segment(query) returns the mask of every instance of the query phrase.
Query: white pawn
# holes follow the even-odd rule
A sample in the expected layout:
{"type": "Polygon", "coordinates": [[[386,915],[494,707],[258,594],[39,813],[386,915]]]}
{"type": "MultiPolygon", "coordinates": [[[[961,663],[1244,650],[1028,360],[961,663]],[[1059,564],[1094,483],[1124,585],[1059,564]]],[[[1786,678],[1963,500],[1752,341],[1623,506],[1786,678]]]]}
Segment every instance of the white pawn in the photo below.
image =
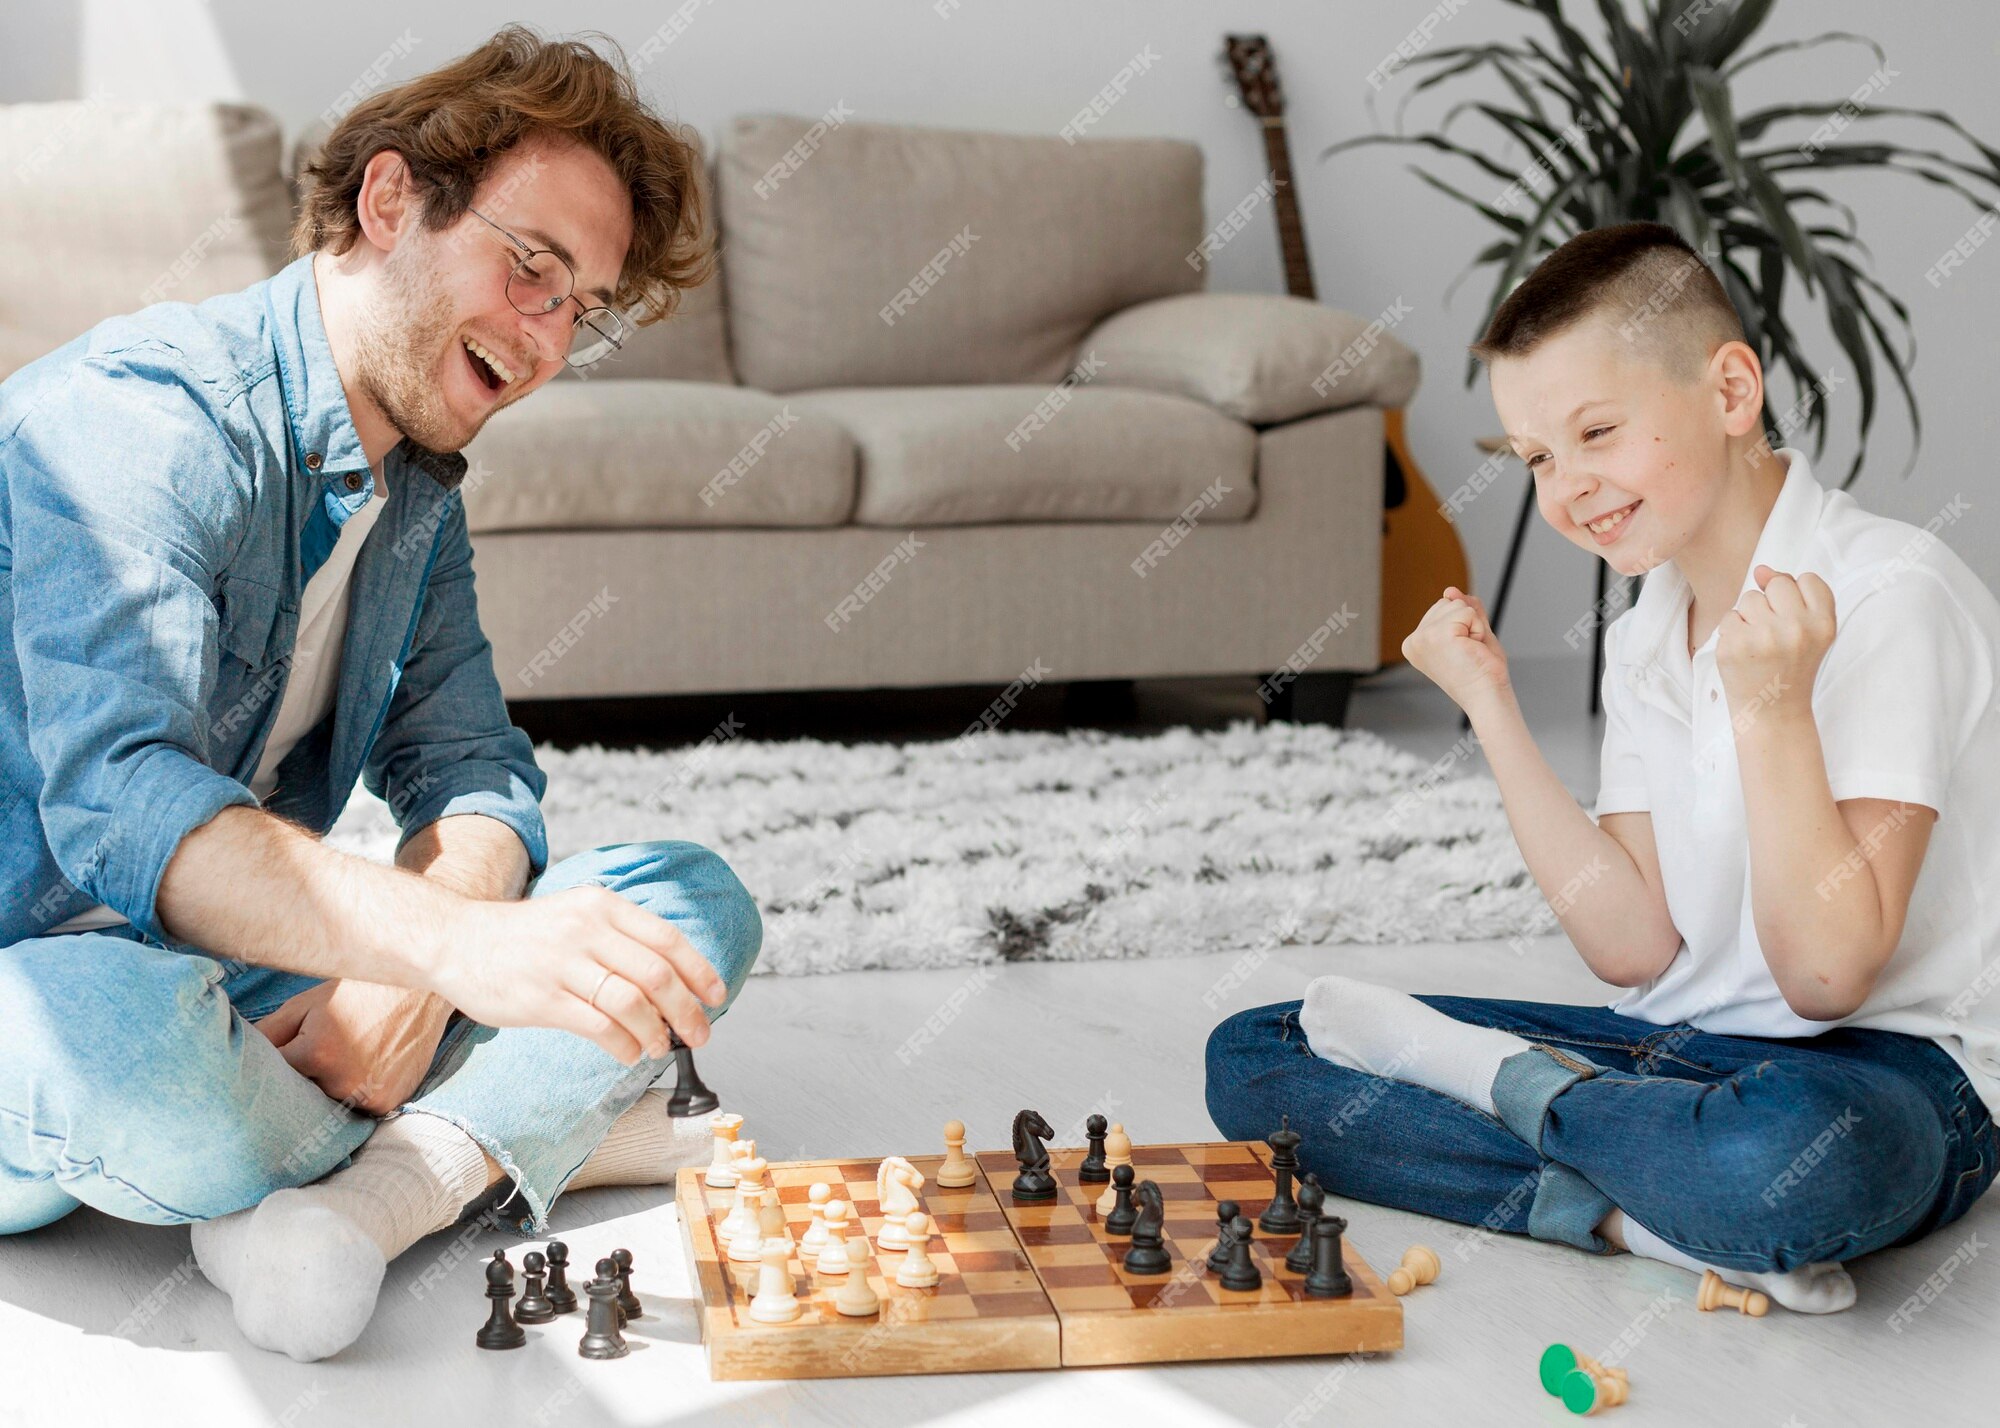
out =
{"type": "Polygon", "coordinates": [[[719,1112],[710,1118],[709,1124],[714,1140],[712,1161],[704,1176],[704,1183],[711,1188],[725,1189],[737,1186],[738,1178],[734,1165],[734,1148],[744,1118],[738,1113],[719,1112]]]}
{"type": "MultiPolygon", "coordinates": [[[[746,1195],[753,1197],[745,1221],[729,1241],[727,1258],[733,1262],[756,1263],[761,1259],[766,1242],[762,1235],[757,1207],[769,1192],[761,1188],[746,1185],[739,1188],[739,1200],[746,1195]]],[[[779,1245],[789,1253],[789,1245],[779,1245]]]]}
{"type": "Polygon", "coordinates": [[[823,1182],[811,1184],[808,1192],[812,1221],[800,1237],[798,1251],[802,1259],[811,1260],[819,1254],[827,1238],[827,1228],[825,1220],[826,1207],[832,1193],[829,1185],[823,1182]]]}
{"type": "Polygon", "coordinates": [[[789,1252],[783,1244],[772,1242],[765,1245],[760,1256],[759,1287],[749,1306],[749,1317],[759,1323],[783,1323],[795,1320],[802,1314],[802,1306],[793,1291],[794,1283],[788,1267],[789,1252]]]}
{"type": "Polygon", "coordinates": [[[935,1183],[942,1188],[965,1188],[976,1184],[975,1163],[963,1154],[966,1132],[963,1122],[954,1119],[944,1126],[944,1137],[947,1147],[947,1156],[935,1174],[935,1183]]]}
{"type": "MultiPolygon", "coordinates": [[[[1119,1165],[1132,1165],[1132,1144],[1121,1123],[1114,1123],[1109,1129],[1106,1139],[1106,1174],[1114,1172],[1119,1165]]],[[[1096,1203],[1095,1208],[1099,1216],[1107,1216],[1116,1205],[1115,1184],[1108,1184],[1096,1203]]]]}
{"type": "Polygon", "coordinates": [[[778,1187],[772,1185],[767,1187],[759,1208],[759,1222],[761,1237],[767,1243],[775,1241],[784,1244],[789,1252],[793,1242],[786,1220],[782,1202],[778,1187]]]}
{"type": "Polygon", "coordinates": [[[939,1271],[928,1255],[928,1243],[931,1232],[931,1220],[922,1210],[911,1211],[904,1221],[909,1248],[895,1278],[899,1286],[915,1288],[935,1286],[939,1281],[939,1271]]]}
{"type": "Polygon", "coordinates": [[[864,1317],[876,1314],[881,1306],[880,1297],[873,1288],[869,1278],[870,1259],[867,1235],[863,1233],[857,1236],[852,1252],[850,1272],[846,1275],[834,1298],[834,1307],[841,1315],[851,1317],[864,1317]]]}
{"type": "Polygon", "coordinates": [[[844,1275],[849,1272],[851,1265],[846,1243],[846,1237],[850,1210],[847,1201],[833,1198],[825,1205],[823,1223],[825,1235],[814,1265],[817,1272],[824,1275],[844,1275]]]}
{"type": "Polygon", "coordinates": [[[716,1232],[718,1241],[726,1245],[732,1242],[755,1217],[759,1194],[762,1188],[766,1163],[762,1158],[753,1156],[739,1156],[734,1164],[738,1179],[736,1199],[728,1215],[718,1224],[716,1232]]]}

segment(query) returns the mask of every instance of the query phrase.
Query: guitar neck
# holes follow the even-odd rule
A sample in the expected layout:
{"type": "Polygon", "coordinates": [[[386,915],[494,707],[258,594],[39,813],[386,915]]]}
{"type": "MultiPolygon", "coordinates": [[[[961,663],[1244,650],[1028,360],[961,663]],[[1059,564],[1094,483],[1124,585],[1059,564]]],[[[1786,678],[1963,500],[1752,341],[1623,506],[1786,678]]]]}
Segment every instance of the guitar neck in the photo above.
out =
{"type": "Polygon", "coordinates": [[[1298,205],[1284,120],[1281,116],[1264,117],[1261,124],[1269,169],[1276,184],[1275,205],[1287,291],[1293,296],[1316,301],[1316,293],[1298,205]]]}

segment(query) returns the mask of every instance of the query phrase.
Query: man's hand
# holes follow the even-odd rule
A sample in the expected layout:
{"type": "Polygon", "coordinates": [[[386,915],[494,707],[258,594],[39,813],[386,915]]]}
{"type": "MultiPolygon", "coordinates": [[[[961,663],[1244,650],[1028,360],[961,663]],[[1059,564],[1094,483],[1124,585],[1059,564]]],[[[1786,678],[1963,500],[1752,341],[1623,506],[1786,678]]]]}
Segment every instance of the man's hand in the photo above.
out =
{"type": "Polygon", "coordinates": [[[1836,634],[1835,600],[1824,579],[1808,571],[1795,578],[1761,563],[1753,572],[1760,590],[1744,593],[1732,610],[1723,616],[1719,629],[1716,661],[1733,716],[1742,714],[1756,702],[1792,713],[1810,713],[1812,688],[1820,665],[1836,634]]]}
{"type": "Polygon", "coordinates": [[[452,1007],[436,994],[356,980],[336,979],[323,982],[290,999],[253,1025],[278,1048],[292,1067],[319,1085],[326,1095],[371,1115],[383,1116],[409,1100],[430,1067],[452,1007]]]}
{"type": "Polygon", "coordinates": [[[1483,600],[1449,585],[1400,645],[1404,657],[1469,713],[1478,702],[1511,689],[1507,658],[1488,619],[1483,600]]]}

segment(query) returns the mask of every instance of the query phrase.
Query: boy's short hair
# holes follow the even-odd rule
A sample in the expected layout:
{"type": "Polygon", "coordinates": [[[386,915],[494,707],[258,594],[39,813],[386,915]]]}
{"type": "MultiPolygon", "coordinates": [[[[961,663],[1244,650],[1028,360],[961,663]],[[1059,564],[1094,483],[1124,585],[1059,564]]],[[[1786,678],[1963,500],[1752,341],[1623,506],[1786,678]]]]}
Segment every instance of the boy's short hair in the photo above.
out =
{"type": "Polygon", "coordinates": [[[300,174],[301,202],[290,240],[294,257],[322,249],[344,254],[360,235],[357,202],[366,165],[379,152],[392,148],[404,156],[422,194],[419,218],[427,231],[438,232],[462,217],[484,177],[511,150],[528,139],[549,138],[577,143],[600,154],[623,182],[632,203],[633,235],[612,301],[642,326],[672,314],[681,292],[708,279],[715,265],[705,225],[705,174],[696,140],[648,109],[615,42],[610,59],[578,40],[546,41],[525,26],[509,23],[478,48],[440,68],[369,96],[339,119],[300,174]]]}
{"type": "Polygon", "coordinates": [[[1482,362],[1526,356],[1544,342],[1589,317],[1603,315],[1612,320],[1621,334],[1640,346],[1676,380],[1691,381],[1723,342],[1744,340],[1744,326],[1717,278],[1693,247],[1670,225],[1641,221],[1596,228],[1575,235],[1547,256],[1500,304],[1484,336],[1469,349],[1482,362]]]}

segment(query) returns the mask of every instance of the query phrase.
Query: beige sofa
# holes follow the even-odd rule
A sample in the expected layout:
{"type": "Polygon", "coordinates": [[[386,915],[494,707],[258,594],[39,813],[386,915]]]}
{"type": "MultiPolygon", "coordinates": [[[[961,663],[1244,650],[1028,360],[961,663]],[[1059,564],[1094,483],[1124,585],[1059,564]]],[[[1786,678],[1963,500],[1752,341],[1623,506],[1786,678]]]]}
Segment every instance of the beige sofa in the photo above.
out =
{"type": "MultiPolygon", "coordinates": [[[[1288,298],[1206,293],[1200,150],[1168,139],[1078,141],[755,115],[730,125],[712,169],[722,274],[597,372],[566,375],[492,421],[467,451],[466,508],[474,538],[483,622],[510,699],[1011,682],[1030,668],[1061,682],[1274,672],[1277,712],[1340,720],[1350,678],[1377,665],[1384,408],[1407,403],[1418,377],[1414,354],[1356,317],[1288,298]]],[[[44,104],[0,108],[0,377],[107,314],[243,287],[280,266],[292,192],[276,121],[256,108],[44,104]]]]}

